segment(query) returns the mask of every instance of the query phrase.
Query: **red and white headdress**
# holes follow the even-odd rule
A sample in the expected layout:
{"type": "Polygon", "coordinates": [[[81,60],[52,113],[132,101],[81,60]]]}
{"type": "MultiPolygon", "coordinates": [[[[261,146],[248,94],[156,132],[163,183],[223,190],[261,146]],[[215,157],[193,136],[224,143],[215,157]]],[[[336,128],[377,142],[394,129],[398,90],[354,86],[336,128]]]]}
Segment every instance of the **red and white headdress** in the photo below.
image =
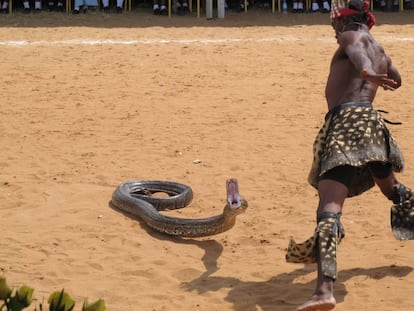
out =
{"type": "Polygon", "coordinates": [[[367,13],[368,18],[368,22],[367,26],[371,29],[375,22],[375,17],[369,9],[370,4],[368,0],[332,0],[331,5],[331,20],[338,18],[341,16],[347,16],[362,13],[367,13]]]}

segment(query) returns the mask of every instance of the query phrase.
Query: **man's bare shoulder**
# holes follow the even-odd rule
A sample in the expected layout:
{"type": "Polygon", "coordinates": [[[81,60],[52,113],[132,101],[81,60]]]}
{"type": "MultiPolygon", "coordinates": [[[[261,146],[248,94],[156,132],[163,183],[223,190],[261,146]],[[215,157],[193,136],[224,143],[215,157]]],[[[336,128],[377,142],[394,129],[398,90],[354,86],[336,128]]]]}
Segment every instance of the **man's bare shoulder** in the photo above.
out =
{"type": "Polygon", "coordinates": [[[341,48],[345,48],[349,46],[359,45],[366,46],[377,42],[375,40],[372,36],[369,31],[347,31],[342,33],[341,38],[340,36],[339,44],[341,48]]]}

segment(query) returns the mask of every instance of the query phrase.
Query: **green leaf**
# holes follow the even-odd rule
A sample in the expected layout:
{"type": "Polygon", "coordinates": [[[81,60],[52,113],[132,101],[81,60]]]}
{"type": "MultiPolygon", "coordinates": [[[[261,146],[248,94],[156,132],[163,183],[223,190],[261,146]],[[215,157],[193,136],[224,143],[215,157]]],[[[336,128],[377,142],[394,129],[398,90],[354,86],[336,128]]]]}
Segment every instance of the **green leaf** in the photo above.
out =
{"type": "Polygon", "coordinates": [[[85,302],[82,308],[82,311],[105,311],[105,303],[103,299],[100,299],[90,304],[88,304],[85,300],[85,302]]]}
{"type": "Polygon", "coordinates": [[[6,310],[17,311],[22,311],[25,307],[22,303],[17,296],[18,295],[15,295],[11,297],[8,304],[8,309],[6,310]]]}
{"type": "Polygon", "coordinates": [[[4,300],[8,298],[11,294],[12,293],[12,289],[7,285],[7,282],[5,277],[0,277],[0,300],[4,300]]]}
{"type": "Polygon", "coordinates": [[[69,311],[73,310],[75,305],[75,301],[62,289],[62,291],[57,291],[51,294],[48,300],[49,306],[49,311],[69,311]]]}
{"type": "Polygon", "coordinates": [[[28,307],[31,303],[34,289],[28,286],[24,285],[17,290],[16,295],[17,298],[24,307],[28,307]]]}

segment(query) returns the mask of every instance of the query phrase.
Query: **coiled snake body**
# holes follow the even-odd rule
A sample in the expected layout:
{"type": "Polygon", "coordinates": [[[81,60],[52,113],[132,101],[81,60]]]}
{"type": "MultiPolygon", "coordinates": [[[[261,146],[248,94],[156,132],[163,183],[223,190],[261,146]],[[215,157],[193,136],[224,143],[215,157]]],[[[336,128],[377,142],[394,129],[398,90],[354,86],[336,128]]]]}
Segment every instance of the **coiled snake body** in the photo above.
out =
{"type": "Polygon", "coordinates": [[[236,220],[236,216],[245,211],[248,205],[246,201],[239,196],[238,183],[236,179],[230,179],[226,181],[227,201],[222,214],[217,215],[205,218],[198,218],[194,219],[186,218],[172,217],[163,215],[158,211],[182,208],[188,205],[192,201],[193,193],[190,187],[176,182],[162,181],[132,181],[123,183],[117,187],[112,196],[112,206],[122,211],[139,217],[150,227],[155,230],[165,234],[186,237],[196,237],[207,236],[217,234],[228,230],[234,226],[236,220]],[[169,197],[163,198],[152,196],[156,193],[166,193],[169,197]]]}

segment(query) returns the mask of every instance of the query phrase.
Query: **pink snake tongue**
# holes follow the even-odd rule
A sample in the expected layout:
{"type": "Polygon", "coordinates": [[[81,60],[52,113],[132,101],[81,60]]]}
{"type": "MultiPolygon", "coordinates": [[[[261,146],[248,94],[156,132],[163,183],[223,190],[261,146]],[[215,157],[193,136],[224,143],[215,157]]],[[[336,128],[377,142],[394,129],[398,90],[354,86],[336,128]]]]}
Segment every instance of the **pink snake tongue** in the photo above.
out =
{"type": "Polygon", "coordinates": [[[227,199],[228,203],[231,208],[236,208],[240,207],[241,203],[241,201],[239,193],[238,183],[236,179],[235,178],[231,178],[226,181],[227,199]]]}

